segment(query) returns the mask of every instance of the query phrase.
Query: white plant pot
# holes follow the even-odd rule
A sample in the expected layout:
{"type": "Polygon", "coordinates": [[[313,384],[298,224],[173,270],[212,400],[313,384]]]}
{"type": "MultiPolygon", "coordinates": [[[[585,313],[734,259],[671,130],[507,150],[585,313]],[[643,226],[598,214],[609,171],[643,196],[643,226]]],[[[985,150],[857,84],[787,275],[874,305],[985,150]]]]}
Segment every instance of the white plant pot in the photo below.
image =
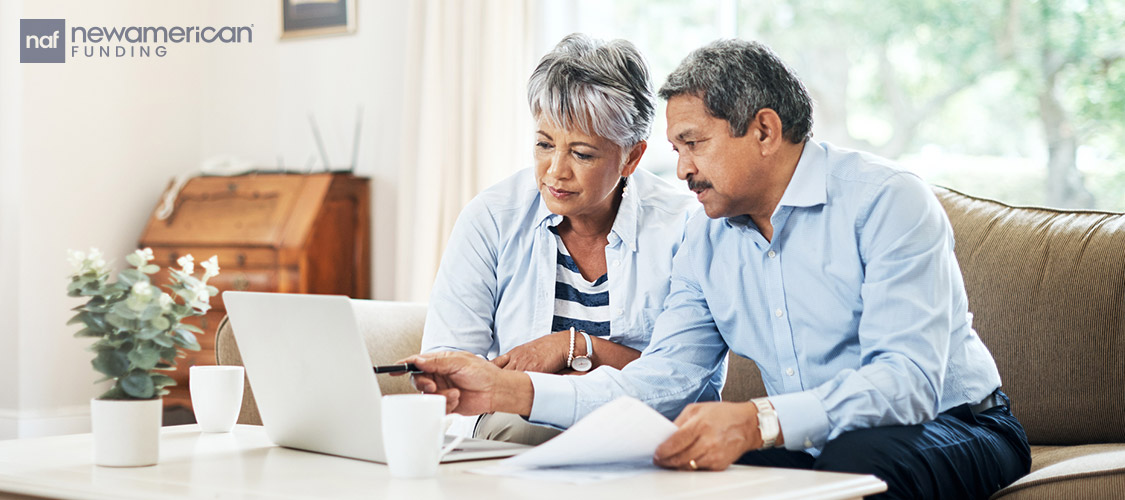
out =
{"type": "Polygon", "coordinates": [[[118,467],[134,467],[156,465],[159,457],[159,438],[163,412],[162,398],[147,400],[111,400],[91,399],[91,419],[94,441],[94,463],[99,466],[118,467]]]}

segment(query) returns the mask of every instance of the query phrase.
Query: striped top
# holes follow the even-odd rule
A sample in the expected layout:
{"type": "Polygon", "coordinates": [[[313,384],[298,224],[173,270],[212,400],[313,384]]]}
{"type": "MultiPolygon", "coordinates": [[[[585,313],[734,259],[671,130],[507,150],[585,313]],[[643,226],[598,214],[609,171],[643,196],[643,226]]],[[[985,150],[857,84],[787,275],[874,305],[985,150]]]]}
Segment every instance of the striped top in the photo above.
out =
{"type": "Polygon", "coordinates": [[[576,263],[567,250],[556,228],[552,226],[550,230],[554,234],[558,244],[557,266],[554,307],[554,314],[551,331],[563,331],[573,327],[577,330],[582,330],[591,335],[608,338],[610,334],[610,317],[608,272],[592,282],[587,281],[582,275],[576,263]]]}

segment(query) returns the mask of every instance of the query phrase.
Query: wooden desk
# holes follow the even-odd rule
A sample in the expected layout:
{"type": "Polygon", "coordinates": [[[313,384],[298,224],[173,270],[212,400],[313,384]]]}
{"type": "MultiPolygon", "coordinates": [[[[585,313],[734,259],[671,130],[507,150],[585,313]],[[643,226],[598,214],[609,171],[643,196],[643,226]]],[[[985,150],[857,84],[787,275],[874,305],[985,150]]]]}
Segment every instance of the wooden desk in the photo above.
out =
{"type": "Polygon", "coordinates": [[[240,425],[230,434],[201,434],[195,424],[163,429],[159,465],[139,468],[106,468],[92,465],[92,437],[88,434],[0,442],[0,498],[137,499],[232,498],[261,499],[380,498],[420,500],[454,498],[498,500],[508,498],[558,499],[563,500],[606,498],[704,498],[711,500],[730,498],[783,498],[828,499],[855,498],[884,491],[886,485],[872,476],[739,466],[723,472],[688,472],[664,471],[583,485],[479,475],[466,472],[490,461],[466,462],[441,465],[438,476],[431,479],[394,479],[384,465],[275,447],[261,427],[240,425]]]}
{"type": "MultiPolygon", "coordinates": [[[[339,294],[357,298],[370,298],[370,263],[369,180],[344,173],[298,174],[271,173],[224,177],[197,177],[190,179],[176,195],[175,209],[167,219],[159,219],[160,205],[155,209],[140,239],[139,248],[152,247],[156,263],[164,269],[152,277],[155,284],[168,284],[169,268],[178,268],[177,259],[191,253],[197,264],[213,255],[218,256],[221,273],[208,283],[222,291],[231,290],[296,293],[339,294]]],[[[212,310],[203,316],[186,320],[205,331],[198,338],[201,349],[178,361],[176,369],[168,373],[177,383],[163,399],[165,408],[182,407],[191,410],[188,376],[190,366],[216,364],[215,335],[226,311],[220,294],[211,299],[212,310]]]]}

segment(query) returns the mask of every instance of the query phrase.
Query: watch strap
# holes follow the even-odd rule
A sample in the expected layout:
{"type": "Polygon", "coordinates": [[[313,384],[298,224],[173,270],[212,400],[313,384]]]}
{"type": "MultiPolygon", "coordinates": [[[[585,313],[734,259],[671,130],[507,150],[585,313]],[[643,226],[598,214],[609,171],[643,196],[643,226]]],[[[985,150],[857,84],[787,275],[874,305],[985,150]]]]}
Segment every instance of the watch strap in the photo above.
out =
{"type": "Polygon", "coordinates": [[[766,449],[775,447],[777,439],[780,433],[779,421],[775,410],[768,398],[756,398],[750,401],[754,403],[758,410],[758,426],[763,442],[762,449],[766,449]]]}
{"type": "Polygon", "coordinates": [[[585,339],[586,345],[586,350],[585,357],[589,358],[592,362],[593,358],[593,345],[592,340],[589,334],[584,331],[579,331],[585,339]]]}

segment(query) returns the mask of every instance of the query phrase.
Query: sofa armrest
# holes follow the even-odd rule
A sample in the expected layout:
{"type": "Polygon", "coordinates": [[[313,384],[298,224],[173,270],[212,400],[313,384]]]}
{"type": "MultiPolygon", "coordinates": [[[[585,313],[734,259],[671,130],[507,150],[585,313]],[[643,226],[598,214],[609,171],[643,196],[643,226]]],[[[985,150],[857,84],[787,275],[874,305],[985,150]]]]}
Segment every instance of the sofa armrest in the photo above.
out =
{"type": "MultiPolygon", "coordinates": [[[[372,365],[387,364],[419,352],[426,313],[426,304],[388,301],[352,300],[352,306],[358,328],[364,340],[372,365]]],[[[222,365],[243,365],[242,359],[229,320],[225,317],[218,328],[216,342],[216,363],[222,365]]],[[[262,425],[251,386],[246,382],[242,407],[238,424],[262,425]]],[[[377,375],[382,394],[394,394],[416,392],[411,386],[408,377],[392,377],[388,375],[377,375]]]]}

